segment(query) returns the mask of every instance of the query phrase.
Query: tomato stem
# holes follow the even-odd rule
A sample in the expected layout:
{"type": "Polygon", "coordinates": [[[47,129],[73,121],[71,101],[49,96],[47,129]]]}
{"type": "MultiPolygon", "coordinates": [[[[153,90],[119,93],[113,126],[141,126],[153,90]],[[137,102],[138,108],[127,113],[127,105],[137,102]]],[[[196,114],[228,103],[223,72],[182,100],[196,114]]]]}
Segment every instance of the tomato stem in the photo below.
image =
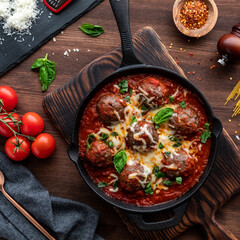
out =
{"type": "Polygon", "coordinates": [[[1,122],[5,125],[13,132],[15,137],[16,137],[16,135],[22,136],[25,137],[31,141],[34,141],[36,139],[34,137],[28,136],[17,132],[10,127],[7,123],[7,122],[2,119],[0,119],[0,123],[1,122]]]}

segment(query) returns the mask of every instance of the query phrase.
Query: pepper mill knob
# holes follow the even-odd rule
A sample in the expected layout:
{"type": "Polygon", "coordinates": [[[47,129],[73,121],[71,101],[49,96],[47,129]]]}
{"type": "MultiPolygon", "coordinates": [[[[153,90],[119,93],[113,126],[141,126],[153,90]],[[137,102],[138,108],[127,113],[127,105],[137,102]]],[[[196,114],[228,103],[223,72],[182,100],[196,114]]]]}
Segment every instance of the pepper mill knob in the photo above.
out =
{"type": "Polygon", "coordinates": [[[219,40],[217,46],[218,51],[221,55],[222,58],[217,61],[224,66],[227,64],[225,63],[229,61],[233,62],[237,62],[240,61],[240,23],[234,26],[233,25],[232,31],[231,33],[223,35],[219,40]]]}

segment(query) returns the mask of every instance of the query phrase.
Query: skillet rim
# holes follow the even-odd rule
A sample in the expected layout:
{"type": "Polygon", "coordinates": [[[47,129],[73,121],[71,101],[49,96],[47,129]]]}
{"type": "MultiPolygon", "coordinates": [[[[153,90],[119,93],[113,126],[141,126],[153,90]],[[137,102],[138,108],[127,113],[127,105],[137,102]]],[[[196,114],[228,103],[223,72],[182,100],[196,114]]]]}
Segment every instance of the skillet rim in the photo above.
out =
{"type": "Polygon", "coordinates": [[[141,64],[132,65],[123,67],[106,76],[94,85],[82,100],[77,110],[71,142],[68,149],[68,155],[75,163],[81,176],[87,184],[97,195],[110,204],[125,211],[133,213],[151,213],[170,209],[179,206],[190,199],[202,185],[208,177],[216,158],[217,146],[218,145],[217,140],[222,130],[222,125],[219,119],[217,119],[210,105],[205,97],[195,85],[187,79],[178,73],[167,68],[158,66],[141,64]],[[124,202],[113,198],[109,196],[102,190],[101,190],[88,174],[84,167],[84,165],[78,153],[78,139],[80,123],[82,115],[84,112],[85,108],[89,102],[100,89],[114,79],[120,76],[136,74],[133,71],[146,72],[150,72],[150,74],[157,74],[174,80],[188,89],[193,93],[195,93],[206,112],[209,119],[212,123],[212,133],[210,153],[207,164],[199,180],[195,185],[182,195],[169,201],[149,206],[138,206],[134,204],[124,202]],[[216,127],[213,125],[216,120],[216,127]]]}

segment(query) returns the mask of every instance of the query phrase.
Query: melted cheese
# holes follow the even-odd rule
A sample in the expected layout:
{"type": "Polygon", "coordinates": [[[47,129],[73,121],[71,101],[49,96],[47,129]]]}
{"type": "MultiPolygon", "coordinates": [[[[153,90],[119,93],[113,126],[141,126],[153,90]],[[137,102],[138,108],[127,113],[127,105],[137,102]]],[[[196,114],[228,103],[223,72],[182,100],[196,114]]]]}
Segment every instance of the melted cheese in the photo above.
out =
{"type": "MultiPolygon", "coordinates": [[[[142,142],[144,146],[133,146],[136,151],[132,151],[126,148],[126,144],[125,139],[127,135],[127,130],[130,128],[133,133],[135,125],[136,127],[137,122],[130,124],[133,116],[139,121],[144,120],[148,122],[152,122],[152,119],[161,108],[169,107],[175,109],[179,106],[171,104],[167,104],[157,109],[152,109],[148,111],[141,110],[141,103],[139,103],[139,98],[144,94],[140,93],[137,94],[133,93],[130,97],[130,102],[127,102],[127,105],[124,111],[125,121],[121,120],[119,115],[115,110],[114,112],[119,120],[118,123],[107,128],[101,128],[95,136],[99,139],[102,133],[106,133],[110,137],[106,140],[111,140],[114,145],[113,149],[116,154],[120,150],[125,149],[127,156],[127,165],[131,166],[137,163],[141,164],[144,171],[141,173],[137,172],[129,174],[128,178],[132,179],[136,178],[142,186],[144,188],[149,183],[150,179],[153,190],[159,189],[157,191],[169,189],[162,184],[163,178],[157,179],[152,172],[155,165],[157,165],[160,169],[164,167],[174,170],[178,167],[174,164],[172,164],[167,166],[162,163],[164,156],[164,152],[171,152],[170,159],[179,154],[176,152],[179,148],[172,147],[175,143],[175,141],[170,141],[169,136],[174,136],[179,138],[182,144],[181,148],[187,152],[190,157],[195,157],[196,152],[201,150],[201,144],[196,150],[196,140],[190,141],[183,139],[181,135],[176,135],[172,125],[170,129],[168,122],[161,124],[157,131],[159,136],[157,143],[153,138],[146,125],[140,128],[140,132],[133,134],[133,137],[137,140],[142,142]],[[139,151],[148,148],[145,140],[140,136],[145,133],[156,147],[150,151],[139,151]],[[111,136],[110,132],[117,132],[119,136],[111,136]],[[157,146],[162,143],[165,148],[161,149],[157,146]]],[[[176,96],[179,91],[178,87],[176,91],[172,96],[176,96]]],[[[111,188],[110,191],[115,192],[117,188],[111,188]]],[[[153,99],[147,98],[150,104],[153,99]]],[[[110,182],[113,183],[116,179],[116,178],[110,182]]],[[[187,94],[187,91],[183,93],[187,94]]]]}

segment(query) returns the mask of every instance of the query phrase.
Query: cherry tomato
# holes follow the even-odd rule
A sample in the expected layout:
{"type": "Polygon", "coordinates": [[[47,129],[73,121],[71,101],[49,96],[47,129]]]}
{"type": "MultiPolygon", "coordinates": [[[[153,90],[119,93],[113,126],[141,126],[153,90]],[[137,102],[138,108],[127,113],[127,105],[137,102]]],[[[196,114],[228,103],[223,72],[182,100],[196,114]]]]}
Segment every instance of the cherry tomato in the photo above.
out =
{"type": "MultiPolygon", "coordinates": [[[[0,120],[2,120],[6,122],[8,126],[10,126],[14,131],[19,132],[20,128],[20,124],[16,122],[19,122],[21,123],[21,118],[17,113],[13,113],[9,115],[11,116],[7,116],[7,114],[1,115],[0,116],[0,120]],[[15,122],[13,122],[14,120],[15,122]]],[[[0,122],[0,135],[4,136],[5,137],[10,137],[14,135],[13,131],[8,127],[1,121],[0,122]]]]}
{"type": "Polygon", "coordinates": [[[16,92],[10,87],[8,86],[0,86],[0,107],[2,106],[5,111],[9,111],[15,108],[17,104],[17,100],[18,100],[16,92]]]}
{"type": "Polygon", "coordinates": [[[29,156],[31,152],[30,147],[31,144],[30,144],[29,140],[21,136],[12,136],[6,141],[5,146],[5,152],[9,158],[15,161],[21,161],[25,159],[29,156]]]}
{"type": "Polygon", "coordinates": [[[47,158],[51,156],[54,152],[56,147],[56,143],[55,140],[50,134],[46,133],[40,133],[42,134],[38,135],[34,141],[31,146],[32,153],[37,157],[42,159],[43,158],[47,158]]]}
{"type": "Polygon", "coordinates": [[[34,112],[28,112],[22,116],[22,123],[21,130],[22,134],[30,136],[36,136],[42,132],[44,128],[44,121],[40,115],[34,112]]]}

